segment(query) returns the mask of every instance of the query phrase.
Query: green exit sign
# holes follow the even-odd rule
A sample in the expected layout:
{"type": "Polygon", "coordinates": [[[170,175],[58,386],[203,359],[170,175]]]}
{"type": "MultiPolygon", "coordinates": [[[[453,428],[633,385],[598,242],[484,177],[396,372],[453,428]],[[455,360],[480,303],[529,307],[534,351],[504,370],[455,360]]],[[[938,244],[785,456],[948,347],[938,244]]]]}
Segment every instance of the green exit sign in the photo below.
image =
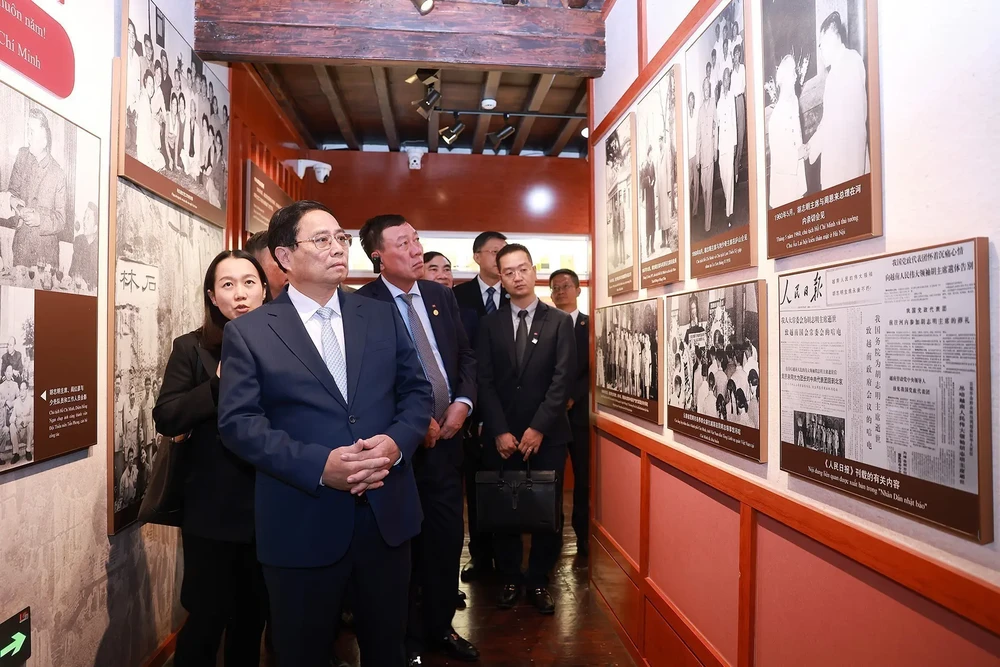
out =
{"type": "Polygon", "coordinates": [[[0,624],[0,667],[16,667],[24,664],[31,655],[31,644],[30,607],[19,612],[0,624]]]}

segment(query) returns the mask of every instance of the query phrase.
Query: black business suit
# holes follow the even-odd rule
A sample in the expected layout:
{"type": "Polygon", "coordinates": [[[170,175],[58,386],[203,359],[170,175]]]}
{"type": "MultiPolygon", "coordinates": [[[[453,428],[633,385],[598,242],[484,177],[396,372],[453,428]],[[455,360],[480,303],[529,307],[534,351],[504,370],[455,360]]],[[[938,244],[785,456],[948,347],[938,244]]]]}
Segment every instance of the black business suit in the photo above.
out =
{"type": "Polygon", "coordinates": [[[572,523],[578,544],[585,549],[588,541],[589,511],[590,431],[589,423],[590,405],[590,354],[590,329],[589,316],[579,312],[574,329],[576,344],[576,375],[570,395],[574,403],[569,415],[573,437],[569,450],[573,468],[574,481],[572,523]]]}
{"type": "MultiPolygon", "coordinates": [[[[491,537],[479,535],[477,523],[475,474],[481,470],[487,469],[484,462],[482,439],[479,434],[479,425],[482,421],[482,416],[477,407],[467,421],[463,446],[464,450],[464,461],[463,466],[469,528],[469,553],[475,563],[487,568],[492,568],[494,557],[491,537]]],[[[487,316],[484,297],[477,277],[455,286],[453,290],[469,340],[476,351],[481,319],[487,316]]],[[[497,285],[500,291],[499,310],[509,309],[509,296],[503,286],[497,285]]]]}
{"type": "MultiPolygon", "coordinates": [[[[425,636],[437,641],[452,631],[464,533],[462,505],[462,435],[461,431],[452,438],[438,441],[435,447],[418,449],[412,461],[424,516],[420,534],[413,545],[414,561],[408,628],[409,651],[421,653],[425,636]],[[416,585],[422,586],[422,610],[416,605],[416,585]]],[[[435,282],[421,280],[416,283],[432,330],[431,334],[440,354],[451,393],[450,401],[463,397],[475,404],[477,393],[477,374],[475,354],[468,341],[454,294],[447,288],[435,282]]],[[[398,305],[381,277],[358,289],[358,295],[398,305]]]]}
{"type": "Polygon", "coordinates": [[[161,390],[152,412],[157,432],[169,437],[191,434],[187,440],[170,446],[181,448],[183,477],[182,481],[184,513],[182,526],[184,567],[181,602],[190,615],[178,636],[176,658],[178,667],[215,665],[220,640],[225,630],[225,665],[258,664],[260,640],[266,616],[266,592],[254,545],[254,469],[222,445],[217,424],[219,379],[215,372],[221,351],[202,349],[197,331],[176,338],[165,370],[161,390]]]}
{"type": "MultiPolygon", "coordinates": [[[[555,470],[560,492],[568,445],[573,438],[566,406],[575,377],[576,347],[571,316],[538,301],[530,326],[526,349],[519,369],[516,362],[513,316],[510,310],[497,311],[483,319],[478,344],[480,409],[483,416],[484,457],[490,469],[526,469],[526,463],[518,451],[504,461],[495,447],[495,437],[509,432],[519,441],[529,426],[543,434],[541,448],[529,459],[533,470],[555,470]]],[[[562,537],[560,532],[533,534],[526,583],[532,589],[547,586],[548,577],[560,553],[562,537]]],[[[494,538],[497,566],[506,585],[520,583],[521,536],[517,534],[496,534],[494,538]]]]}

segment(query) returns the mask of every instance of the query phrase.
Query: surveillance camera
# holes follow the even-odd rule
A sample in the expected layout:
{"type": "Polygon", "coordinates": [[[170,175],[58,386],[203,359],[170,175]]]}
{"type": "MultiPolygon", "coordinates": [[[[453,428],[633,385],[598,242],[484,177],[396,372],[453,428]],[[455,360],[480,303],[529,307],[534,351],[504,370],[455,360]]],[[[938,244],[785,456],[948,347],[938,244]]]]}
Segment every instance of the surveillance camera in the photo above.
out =
{"type": "Polygon", "coordinates": [[[408,156],[408,164],[410,170],[417,170],[421,169],[422,155],[427,152],[427,148],[423,147],[406,147],[405,150],[408,156]]]}
{"type": "Polygon", "coordinates": [[[331,165],[323,163],[316,163],[314,166],[315,175],[318,182],[322,184],[326,183],[330,177],[332,169],[331,165]]]}

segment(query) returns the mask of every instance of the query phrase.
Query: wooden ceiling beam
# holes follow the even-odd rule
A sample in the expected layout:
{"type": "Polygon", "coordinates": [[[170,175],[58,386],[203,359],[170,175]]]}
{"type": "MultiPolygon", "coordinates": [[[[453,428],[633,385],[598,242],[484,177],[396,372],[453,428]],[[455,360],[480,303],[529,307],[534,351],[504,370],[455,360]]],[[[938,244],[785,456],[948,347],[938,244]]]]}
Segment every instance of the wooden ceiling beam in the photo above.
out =
{"type": "Polygon", "coordinates": [[[321,0],[195,0],[195,49],[205,60],[343,65],[354,64],[484,70],[502,61],[504,69],[600,77],[605,69],[605,27],[599,10],[567,8],[560,3],[508,6],[495,2],[456,0],[441,2],[428,14],[421,17],[410,2],[365,0],[338,2],[321,0]]]}
{"type": "Polygon", "coordinates": [[[281,80],[269,65],[261,63],[256,63],[254,68],[287,118],[310,148],[318,148],[319,145],[309,129],[303,121],[297,107],[292,98],[287,92],[281,80]]]}
{"type": "Polygon", "coordinates": [[[329,104],[342,136],[350,150],[360,150],[360,144],[355,134],[351,123],[341,99],[341,94],[327,67],[323,65],[314,65],[314,70],[321,89],[329,104]]]}
{"type": "Polygon", "coordinates": [[[399,151],[400,143],[390,96],[387,73],[386,69],[382,67],[372,67],[371,71],[388,146],[391,151],[399,151]]]}
{"type": "MultiPolygon", "coordinates": [[[[487,115],[482,115],[477,117],[476,125],[472,149],[472,153],[482,153],[485,145],[486,138],[492,117],[487,115]]],[[[499,88],[502,73],[499,71],[491,71],[487,73],[486,78],[483,84],[479,101],[481,105],[482,99],[491,98],[495,99],[499,88]]]]}
{"type": "MultiPolygon", "coordinates": [[[[579,129],[580,124],[586,121],[584,119],[566,119],[556,140],[546,154],[551,157],[556,157],[563,151],[570,140],[579,129]]],[[[567,113],[578,114],[587,113],[589,109],[587,97],[587,87],[586,80],[583,80],[579,89],[574,97],[574,101],[567,113]]]]}
{"type": "MultiPolygon", "coordinates": [[[[524,111],[529,112],[539,112],[555,78],[555,74],[538,74],[532,92],[524,111]]],[[[535,118],[530,116],[521,118],[512,146],[509,152],[510,155],[518,155],[524,147],[532,128],[535,118]]]]}

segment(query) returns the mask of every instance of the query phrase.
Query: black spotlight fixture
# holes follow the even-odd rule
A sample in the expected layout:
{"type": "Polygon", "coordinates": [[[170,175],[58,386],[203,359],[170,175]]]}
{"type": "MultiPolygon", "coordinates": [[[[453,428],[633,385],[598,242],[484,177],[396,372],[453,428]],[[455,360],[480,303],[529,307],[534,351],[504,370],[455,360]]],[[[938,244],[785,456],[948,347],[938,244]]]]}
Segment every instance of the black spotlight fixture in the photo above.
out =
{"type": "Polygon", "coordinates": [[[428,86],[424,97],[420,100],[415,101],[411,104],[416,107],[417,112],[426,119],[429,119],[434,109],[436,104],[441,97],[441,93],[436,89],[431,86],[428,86]]]}
{"type": "Polygon", "coordinates": [[[432,11],[434,7],[435,0],[412,0],[413,4],[421,15],[425,15],[432,11]]]}
{"type": "Polygon", "coordinates": [[[487,135],[487,138],[490,142],[493,148],[494,152],[498,152],[500,146],[504,140],[515,133],[515,128],[509,122],[509,116],[504,113],[505,126],[498,131],[487,135]]]}
{"type": "Polygon", "coordinates": [[[418,82],[425,86],[430,86],[440,81],[439,72],[441,71],[434,69],[422,69],[417,70],[415,73],[406,78],[406,82],[410,84],[418,82]]]}
{"type": "Polygon", "coordinates": [[[506,5],[513,6],[518,4],[520,0],[502,0],[502,3],[506,5]]]}
{"type": "Polygon", "coordinates": [[[567,3],[570,8],[577,9],[581,9],[585,8],[588,4],[588,0],[567,0],[567,3]]]}
{"type": "Polygon", "coordinates": [[[454,117],[455,123],[450,127],[443,128],[439,130],[439,134],[442,140],[449,146],[455,143],[459,136],[465,129],[465,124],[459,119],[459,115],[455,112],[454,117]]]}

